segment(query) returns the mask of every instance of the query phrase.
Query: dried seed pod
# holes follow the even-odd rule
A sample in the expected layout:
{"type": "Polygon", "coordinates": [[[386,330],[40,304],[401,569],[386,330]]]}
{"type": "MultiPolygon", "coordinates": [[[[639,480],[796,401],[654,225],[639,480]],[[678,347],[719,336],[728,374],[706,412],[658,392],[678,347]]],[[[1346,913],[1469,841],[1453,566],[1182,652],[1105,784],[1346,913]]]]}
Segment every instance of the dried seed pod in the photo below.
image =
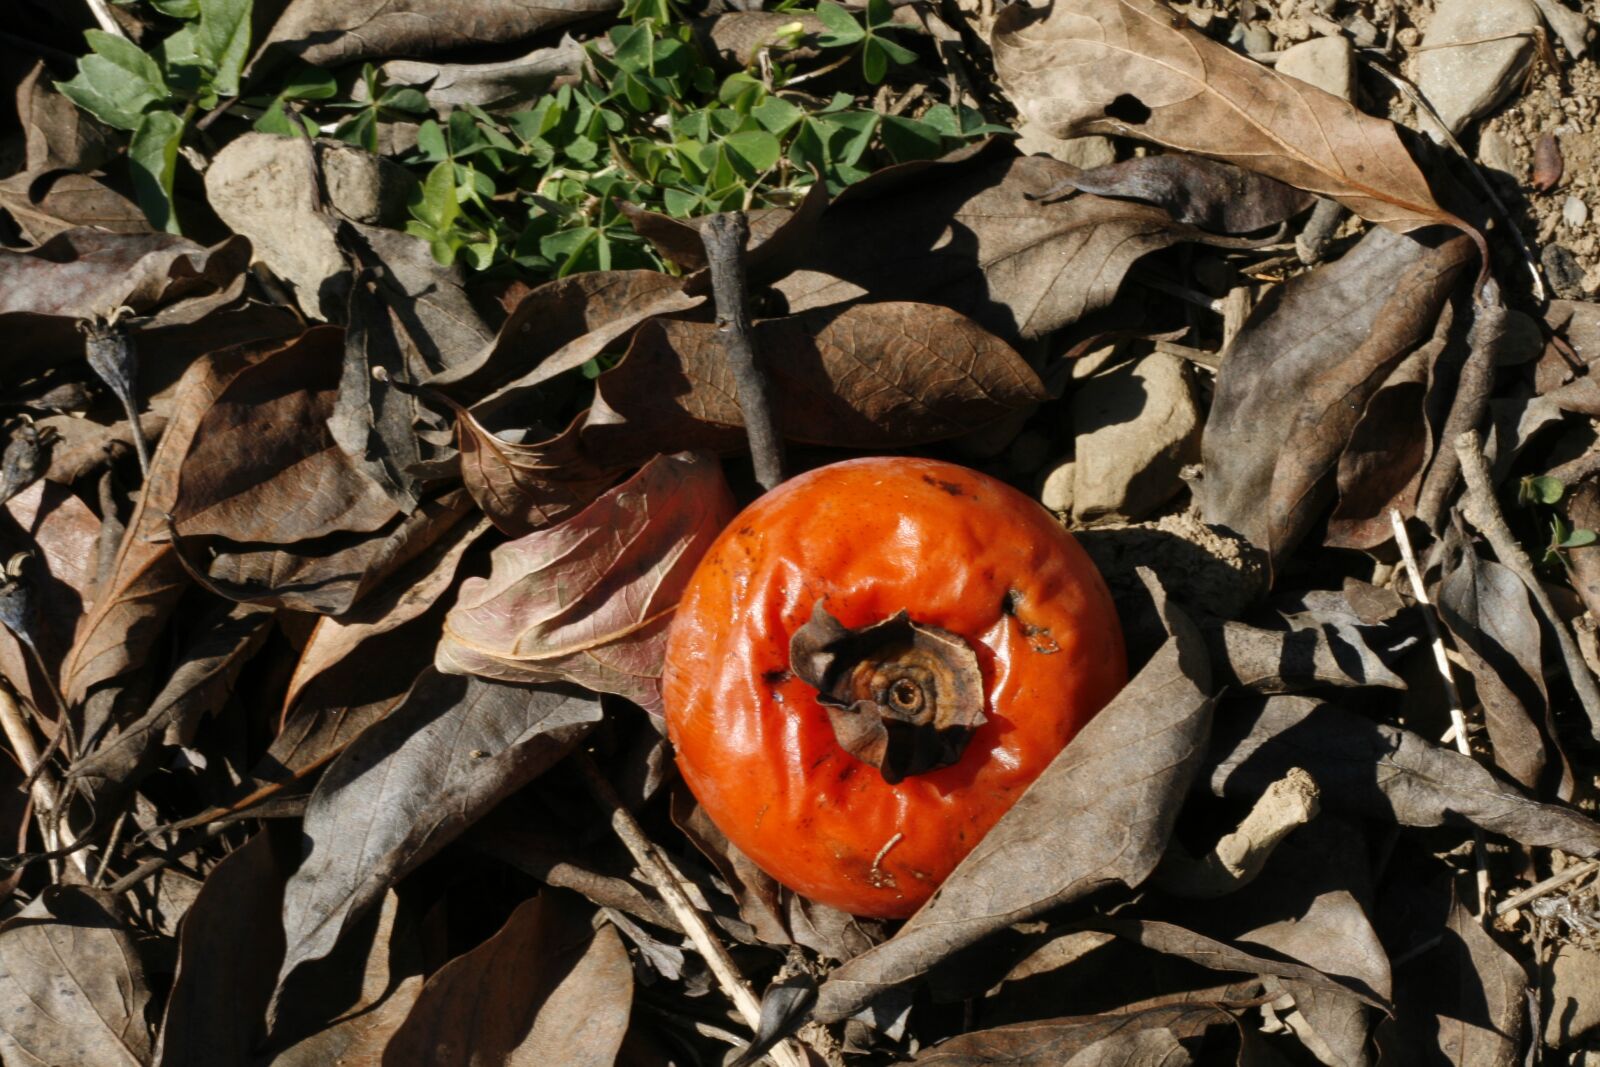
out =
{"type": "Polygon", "coordinates": [[[1549,192],[1557,186],[1561,180],[1564,172],[1564,160],[1557,138],[1551,132],[1544,132],[1535,144],[1532,180],[1533,187],[1541,192],[1549,192]]]}

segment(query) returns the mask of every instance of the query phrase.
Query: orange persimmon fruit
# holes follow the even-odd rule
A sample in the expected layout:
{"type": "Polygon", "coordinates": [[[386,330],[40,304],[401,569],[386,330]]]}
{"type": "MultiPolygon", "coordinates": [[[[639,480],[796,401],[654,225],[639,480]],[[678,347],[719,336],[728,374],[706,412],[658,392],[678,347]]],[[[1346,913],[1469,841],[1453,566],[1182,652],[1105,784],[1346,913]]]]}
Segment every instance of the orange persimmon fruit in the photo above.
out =
{"type": "Polygon", "coordinates": [[[862,916],[903,917],[917,909],[1076,733],[1127,682],[1123,637],[1110,593],[1084,550],[1039,504],[995,479],[956,465],[917,458],[887,457],[844,461],[795,477],[749,505],[722,533],[697,567],[671,625],[663,679],[666,724],[684,780],[714,823],[761,868],[807,898],[862,916]]]}

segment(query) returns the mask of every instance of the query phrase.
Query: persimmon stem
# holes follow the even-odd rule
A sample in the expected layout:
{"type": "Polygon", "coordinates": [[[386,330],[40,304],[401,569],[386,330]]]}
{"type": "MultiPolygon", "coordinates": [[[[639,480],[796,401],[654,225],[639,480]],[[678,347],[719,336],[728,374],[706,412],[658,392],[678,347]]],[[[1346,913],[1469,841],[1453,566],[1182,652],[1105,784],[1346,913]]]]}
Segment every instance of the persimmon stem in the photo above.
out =
{"type": "MultiPolygon", "coordinates": [[[[680,875],[644,832],[587,752],[579,749],[572,758],[588,790],[609,815],[613,829],[681,924],[719,984],[752,1030],[760,1033],[761,1003],[743,978],[731,956],[685,893],[680,875]]],[[[782,1067],[805,1067],[805,1058],[786,1041],[773,1047],[768,1054],[782,1067]]]]}
{"type": "Polygon", "coordinates": [[[756,481],[768,491],[783,481],[783,450],[772,408],[767,377],[757,365],[742,256],[749,236],[748,220],[742,210],[714,215],[706,219],[702,231],[716,310],[716,318],[749,441],[756,481]]]}

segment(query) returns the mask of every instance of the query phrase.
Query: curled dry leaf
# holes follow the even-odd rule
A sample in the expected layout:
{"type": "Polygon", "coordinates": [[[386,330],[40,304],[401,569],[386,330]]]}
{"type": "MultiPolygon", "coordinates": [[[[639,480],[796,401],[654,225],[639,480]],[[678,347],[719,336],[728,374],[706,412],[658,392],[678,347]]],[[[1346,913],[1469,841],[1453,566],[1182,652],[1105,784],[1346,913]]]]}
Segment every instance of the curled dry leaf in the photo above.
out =
{"type": "Polygon", "coordinates": [[[1571,799],[1573,781],[1564,757],[1556,743],[1543,672],[1544,653],[1540,623],[1522,580],[1507,566],[1479,558],[1469,542],[1457,563],[1444,574],[1437,592],[1438,611],[1471,675],[1483,712],[1495,764],[1525,788],[1571,799]]]}
{"type": "Polygon", "coordinates": [[[1302,767],[1318,781],[1326,810],[1414,827],[1475,826],[1531,847],[1553,847],[1584,857],[1600,855],[1600,824],[1567,807],[1534,801],[1500,780],[1469,756],[1427,741],[1415,733],[1379,723],[1321,701],[1299,696],[1245,697],[1232,699],[1219,717],[1208,783],[1215,794],[1253,799],[1292,767],[1302,767]]]}
{"type": "Polygon", "coordinates": [[[1181,153],[1134,158],[1064,177],[1062,184],[1076,190],[1101,196],[1140,200],[1163,208],[1177,221],[1214,232],[1240,234],[1280,224],[1312,206],[1314,195],[1266,176],[1225,163],[1181,153]]]}
{"type": "Polygon", "coordinates": [[[319,326],[241,372],[227,384],[198,423],[179,474],[179,491],[171,509],[178,533],[185,538],[210,537],[242,544],[288,545],[344,532],[367,533],[380,529],[396,515],[395,503],[337,444],[327,423],[337,401],[342,347],[341,330],[319,326]]]}
{"type": "Polygon", "coordinates": [[[1206,36],[1160,0],[1060,0],[1046,7],[1013,4],[997,14],[992,39],[1001,84],[1026,118],[1058,138],[1094,133],[1128,136],[1232,163],[1340,202],[1362,217],[1402,232],[1432,224],[1446,224],[1480,236],[1437,204],[1422,173],[1408,153],[1392,123],[1362,113],[1345,100],[1258,63],[1206,36]]]}
{"type": "Polygon", "coordinates": [[[306,808],[303,830],[308,852],[285,888],[283,914],[287,947],[273,1001],[280,1005],[286,980],[303,965],[332,951],[347,925],[378,902],[396,881],[458,836],[489,809],[560,759],[600,718],[597,699],[564,689],[523,687],[425,672],[400,706],[361,735],[323,773],[306,808]]]}
{"type": "Polygon", "coordinates": [[[1470,244],[1458,238],[1432,249],[1402,235],[1375,228],[1352,252],[1286,284],[1263,299],[1227,350],[1202,442],[1206,474],[1200,498],[1207,521],[1230,527],[1270,552],[1276,563],[1295,547],[1328,499],[1337,462],[1349,442],[1364,405],[1408,352],[1431,335],[1440,311],[1471,256],[1470,244]]]}
{"type": "Polygon", "coordinates": [[[489,431],[470,410],[462,408],[456,415],[462,480],[478,506],[500,531],[516,537],[555,523],[587,506],[617,479],[618,468],[595,461],[582,447],[580,421],[552,439],[530,443],[511,442],[489,431]]]}
{"type": "Polygon", "coordinates": [[[858,956],[830,974],[820,991],[816,1017],[829,1022],[849,1017],[888,990],[917,979],[946,957],[1014,924],[1109,885],[1137,886],[1152,872],[1165,849],[1180,803],[1203,758],[1211,721],[1210,672],[1204,641],[1195,625],[1148,580],[1170,637],[1134,679],[1072,740],[917,913],[890,940],[858,956]]]}
{"type": "Polygon", "coordinates": [[[0,928],[0,1049],[7,1063],[50,1065],[54,1067],[142,1067],[149,1062],[151,1047],[150,1020],[145,1016],[152,996],[136,944],[117,913],[117,899],[103,891],[80,886],[50,886],[0,928]]]}
{"type": "Polygon", "coordinates": [[[557,76],[580,74],[585,60],[585,51],[570,35],[563,35],[558,45],[538,48],[512,59],[485,63],[438,63],[407,59],[395,59],[383,64],[382,71],[390,84],[411,85],[421,88],[430,104],[444,114],[466,105],[505,110],[530,101],[545,91],[557,76]]]}
{"type": "Polygon", "coordinates": [[[1046,157],[1018,157],[1008,145],[994,144],[981,152],[957,152],[944,160],[895,166],[846,189],[822,216],[811,248],[795,273],[775,283],[794,312],[860,299],[913,301],[941,305],[968,316],[1006,340],[1041,337],[1111,303],[1127,271],[1142,256],[1186,240],[1230,243],[1175,221],[1162,207],[1085,195],[1050,201],[1037,199],[1078,172],[1071,166],[1046,157]]]}
{"type": "Polygon", "coordinates": [[[586,910],[575,898],[556,891],[546,891],[520,905],[497,933],[469,952],[455,958],[430,977],[407,1018],[395,1032],[383,1054],[382,1067],[431,1067],[442,1062],[472,1067],[544,1067],[555,1064],[573,1067],[608,1067],[616,1061],[629,1020],[634,984],[632,964],[616,928],[608,924],[592,930],[586,910]]]}
{"type": "Polygon", "coordinates": [[[264,42],[317,66],[332,66],[383,56],[419,57],[477,45],[512,44],[582,19],[617,11],[617,0],[485,0],[464,10],[453,0],[356,0],[331,6],[321,0],[292,0],[281,14],[264,42]]]}
{"type": "Polygon", "coordinates": [[[530,533],[493,551],[490,577],[468,579],[446,621],[436,658],[439,670],[523,682],[566,680],[625,697],[656,713],[660,707],[659,679],[671,613],[701,556],[733,515],[733,502],[716,461],[687,452],[653,459],[639,473],[560,525],[530,533]]]}
{"type": "MultiPolygon", "coordinates": [[[[890,302],[825,308],[756,323],[753,339],[759,361],[770,377],[773,395],[784,397],[776,409],[780,433],[789,440],[856,448],[896,447],[953,437],[1029,407],[1047,397],[1038,376],[1010,346],[962,315],[934,305],[890,302]]],[[[590,455],[615,457],[646,454],[664,440],[675,445],[733,452],[745,446],[745,437],[735,385],[717,326],[701,323],[660,320],[640,328],[623,362],[599,379],[596,401],[582,429],[583,441],[590,455]]]]}

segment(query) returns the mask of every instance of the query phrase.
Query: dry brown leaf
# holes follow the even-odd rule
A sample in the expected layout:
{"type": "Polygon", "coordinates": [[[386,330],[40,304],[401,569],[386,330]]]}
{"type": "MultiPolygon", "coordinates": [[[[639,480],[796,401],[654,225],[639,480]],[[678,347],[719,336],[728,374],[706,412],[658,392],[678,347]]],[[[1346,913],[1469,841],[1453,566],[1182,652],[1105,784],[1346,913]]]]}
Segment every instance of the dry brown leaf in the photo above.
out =
{"type": "Polygon", "coordinates": [[[616,693],[659,713],[659,682],[670,615],[701,556],[733,515],[734,507],[718,462],[703,456],[682,453],[655,459],[639,473],[560,525],[531,533],[495,549],[488,579],[468,579],[447,619],[435,660],[439,670],[518,682],[571,681],[602,692],[616,693]]]}
{"type": "MultiPolygon", "coordinates": [[[[757,323],[753,336],[759,362],[770,376],[780,431],[789,440],[853,448],[899,447],[957,436],[1034,405],[1047,397],[1038,377],[1012,347],[960,314],[931,304],[877,303],[825,308],[757,323]]],[[[717,326],[702,323],[660,321],[642,326],[622,363],[599,378],[596,401],[581,432],[588,453],[596,456],[619,457],[645,454],[662,443],[731,452],[743,447],[745,435],[734,382],[717,326]]]]}
{"type": "Polygon", "coordinates": [[[1046,7],[1011,4],[996,16],[992,40],[1002,85],[1028,121],[1057,137],[1101,133],[1128,136],[1235,164],[1340,202],[1364,218],[1403,232],[1431,224],[1449,225],[1476,235],[1467,224],[1441,208],[1390,122],[1363,114],[1343,99],[1257,63],[1206,36],[1160,0],[1060,0],[1046,7]]]}
{"type": "Polygon", "coordinates": [[[527,444],[506,440],[490,432],[468,409],[461,409],[456,416],[462,480],[478,506],[502,532],[516,537],[557,522],[588,505],[616,480],[618,467],[597,464],[581,447],[581,421],[550,440],[527,444]]]}

